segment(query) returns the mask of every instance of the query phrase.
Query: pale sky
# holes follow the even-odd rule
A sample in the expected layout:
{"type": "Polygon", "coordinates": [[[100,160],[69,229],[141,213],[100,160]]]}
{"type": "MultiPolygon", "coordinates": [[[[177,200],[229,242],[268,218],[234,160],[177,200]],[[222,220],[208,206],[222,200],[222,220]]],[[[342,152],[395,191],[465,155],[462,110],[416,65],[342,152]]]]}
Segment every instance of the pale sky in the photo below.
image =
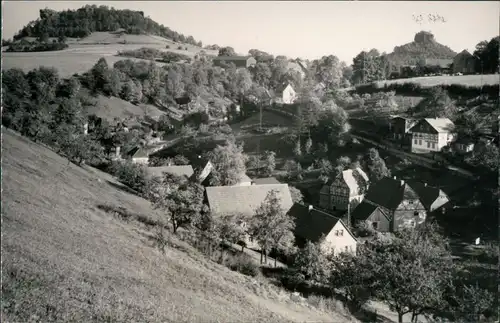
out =
{"type": "Polygon", "coordinates": [[[250,49],[255,48],[277,55],[313,59],[332,54],[351,65],[352,58],[361,51],[376,48],[381,52],[392,52],[394,47],[411,42],[418,31],[424,30],[431,31],[437,41],[450,47],[457,52],[467,49],[472,52],[479,41],[491,39],[499,34],[500,5],[498,1],[434,1],[430,2],[418,1],[413,2],[393,1],[302,1],[298,2],[272,1],[118,1],[94,2],[90,1],[2,1],[2,37],[10,38],[30,21],[38,18],[40,9],[47,7],[58,11],[66,9],[76,9],[88,4],[104,5],[120,9],[128,9],[141,11],[155,21],[185,35],[191,35],[205,44],[217,44],[223,46],[232,46],[239,53],[246,53],[250,49]],[[438,14],[446,18],[446,23],[416,23],[411,16],[420,14],[424,16],[431,14],[438,14]]]}

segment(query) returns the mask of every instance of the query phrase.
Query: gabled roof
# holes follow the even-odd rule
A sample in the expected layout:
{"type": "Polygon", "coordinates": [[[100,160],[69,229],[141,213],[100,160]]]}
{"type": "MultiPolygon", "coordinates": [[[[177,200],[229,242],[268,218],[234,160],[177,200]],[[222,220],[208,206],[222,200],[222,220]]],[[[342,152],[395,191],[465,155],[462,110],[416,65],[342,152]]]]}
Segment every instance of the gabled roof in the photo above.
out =
{"type": "Polygon", "coordinates": [[[396,209],[401,202],[406,199],[418,199],[418,196],[413,190],[406,182],[389,177],[385,177],[371,185],[366,195],[365,200],[369,201],[376,205],[380,206],[392,211],[396,209]]]}
{"type": "Polygon", "coordinates": [[[419,126],[422,122],[426,122],[434,129],[438,132],[441,133],[447,133],[452,131],[455,127],[454,123],[449,119],[447,118],[424,118],[426,119],[422,119],[413,126],[410,130],[411,131],[415,128],[419,126]]]}
{"type": "Polygon", "coordinates": [[[136,148],[132,148],[127,154],[127,155],[132,157],[133,158],[144,158],[149,157],[149,152],[145,148],[139,147],[134,147],[136,148]]]}
{"type": "Polygon", "coordinates": [[[276,87],[276,91],[274,91],[278,94],[282,94],[283,91],[289,86],[295,91],[293,88],[293,86],[289,83],[283,83],[281,84],[276,87]]]}
{"type": "Polygon", "coordinates": [[[241,174],[238,180],[238,183],[248,182],[252,182],[252,180],[249,176],[245,174],[241,174]]]}
{"type": "Polygon", "coordinates": [[[429,186],[424,183],[416,181],[409,181],[409,183],[415,192],[418,196],[420,201],[426,209],[426,210],[430,210],[433,203],[441,196],[446,197],[449,201],[449,197],[440,189],[436,187],[429,186]]]}
{"type": "Polygon", "coordinates": [[[446,118],[425,118],[426,121],[435,129],[439,132],[450,132],[455,126],[453,122],[450,119],[446,118]]]}
{"type": "Polygon", "coordinates": [[[216,58],[215,56],[213,60],[222,61],[245,61],[252,57],[253,56],[217,56],[216,58]]]}
{"type": "Polygon", "coordinates": [[[360,221],[365,221],[378,209],[379,212],[389,219],[389,218],[385,211],[381,208],[375,205],[369,203],[365,201],[363,201],[357,206],[356,207],[351,214],[352,219],[354,219],[360,221]]]}
{"type": "Polygon", "coordinates": [[[269,178],[260,178],[254,179],[252,180],[255,185],[259,185],[276,184],[281,184],[276,178],[272,177],[267,177],[269,178]]]}
{"type": "Polygon", "coordinates": [[[344,170],[341,174],[341,175],[348,186],[351,192],[355,193],[359,191],[359,188],[365,185],[368,181],[368,177],[364,171],[361,168],[357,167],[359,168],[344,170]],[[365,181],[365,183],[360,183],[359,180],[361,176],[361,179],[365,181]]]}
{"type": "Polygon", "coordinates": [[[238,186],[226,186],[206,187],[206,195],[211,212],[218,214],[242,214],[248,216],[253,216],[256,211],[265,200],[269,192],[273,190],[277,191],[277,195],[281,200],[281,206],[286,213],[289,210],[293,204],[290,192],[287,184],[278,184],[274,185],[260,185],[238,186]]]}
{"type": "Polygon", "coordinates": [[[172,174],[179,176],[185,176],[189,177],[193,175],[194,171],[191,165],[175,165],[173,166],[148,167],[148,173],[153,177],[159,177],[163,175],[163,173],[167,173],[172,174]]]}
{"type": "Polygon", "coordinates": [[[333,216],[325,212],[313,208],[310,210],[308,206],[296,202],[287,213],[295,219],[295,235],[309,241],[315,243],[323,236],[328,235],[335,225],[340,221],[342,224],[355,240],[356,240],[354,236],[342,222],[339,218],[333,216]]]}

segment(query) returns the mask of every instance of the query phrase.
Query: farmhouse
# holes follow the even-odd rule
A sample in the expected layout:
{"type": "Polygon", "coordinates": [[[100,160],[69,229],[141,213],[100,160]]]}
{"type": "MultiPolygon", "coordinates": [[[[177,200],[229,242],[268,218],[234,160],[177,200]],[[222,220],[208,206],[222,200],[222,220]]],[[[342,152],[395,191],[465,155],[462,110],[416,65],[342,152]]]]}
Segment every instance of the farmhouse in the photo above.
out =
{"type": "MultiPolygon", "coordinates": [[[[427,214],[426,209],[414,189],[403,180],[399,180],[396,178],[385,177],[370,186],[365,198],[362,203],[356,207],[353,213],[360,219],[364,218],[368,219],[373,215],[367,214],[362,214],[363,210],[369,213],[371,209],[361,205],[367,203],[379,208],[388,218],[390,222],[390,231],[397,231],[405,227],[411,228],[425,221],[427,214]],[[356,210],[360,207],[362,207],[359,212],[356,210]]],[[[383,225],[380,221],[378,225],[383,225]]]]}
{"type": "Polygon", "coordinates": [[[141,147],[136,147],[132,149],[127,153],[127,156],[131,159],[132,163],[139,164],[143,164],[147,165],[149,162],[149,153],[145,148],[141,147]]]}
{"type": "Polygon", "coordinates": [[[454,152],[455,151],[460,154],[466,154],[473,151],[474,150],[475,142],[474,138],[471,136],[460,135],[452,144],[454,152]]]}
{"type": "Polygon", "coordinates": [[[284,104],[293,104],[297,98],[297,94],[291,85],[292,84],[286,83],[277,88],[275,92],[276,94],[275,102],[277,103],[284,104]]]}
{"type": "Polygon", "coordinates": [[[391,221],[387,211],[386,211],[381,207],[363,200],[358,206],[357,206],[351,214],[352,223],[357,226],[360,222],[364,222],[371,227],[371,228],[380,232],[390,232],[391,228],[391,221]]]}
{"type": "Polygon", "coordinates": [[[424,72],[425,73],[430,72],[434,72],[446,74],[450,74],[451,72],[451,67],[453,63],[453,59],[424,59],[419,62],[419,68],[423,70],[424,72]]]}
{"type": "Polygon", "coordinates": [[[422,153],[439,152],[444,147],[450,144],[456,137],[454,130],[455,127],[453,122],[447,118],[425,118],[416,123],[409,131],[412,133],[412,140],[411,151],[415,153],[422,153]]]}
{"type": "Polygon", "coordinates": [[[393,118],[392,118],[390,123],[393,136],[393,138],[398,140],[411,139],[410,129],[417,121],[417,120],[410,118],[406,118],[401,116],[397,116],[393,118]]]}
{"type": "Polygon", "coordinates": [[[253,66],[255,66],[256,62],[255,58],[251,56],[218,56],[213,59],[213,64],[217,66],[224,67],[232,63],[233,64],[238,68],[238,67],[242,67],[247,68],[253,66]]]}
{"type": "Polygon", "coordinates": [[[277,184],[281,184],[276,178],[272,177],[267,177],[269,178],[261,178],[253,179],[252,181],[252,185],[262,185],[277,184]]]}
{"type": "Polygon", "coordinates": [[[423,183],[418,181],[408,181],[408,183],[413,189],[418,196],[420,201],[428,213],[433,212],[445,206],[450,200],[447,194],[440,189],[439,188],[427,185],[427,183],[423,183]]]}
{"type": "Polygon", "coordinates": [[[347,252],[355,254],[357,249],[357,240],[342,220],[327,213],[313,208],[312,205],[307,206],[296,202],[291,208],[288,213],[295,221],[295,235],[296,243],[300,248],[308,241],[315,243],[319,242],[322,250],[329,253],[337,254],[343,252],[347,252]]]}
{"type": "Polygon", "coordinates": [[[254,215],[256,211],[265,200],[269,192],[274,191],[280,199],[281,207],[285,212],[289,211],[293,204],[289,188],[287,184],[275,184],[273,185],[258,185],[236,186],[222,186],[206,187],[206,200],[212,213],[221,215],[226,214],[239,214],[250,217],[254,215]]]}
{"type": "Polygon", "coordinates": [[[367,175],[362,169],[358,167],[359,168],[346,170],[341,173],[333,180],[324,185],[320,191],[320,199],[319,206],[324,209],[333,211],[337,210],[341,210],[343,211],[348,210],[349,207],[354,201],[361,202],[369,186],[369,180],[367,175]]]}
{"type": "Polygon", "coordinates": [[[453,73],[471,74],[475,73],[475,68],[476,60],[473,55],[466,50],[463,50],[461,53],[457,54],[453,60],[453,73]]]}
{"type": "Polygon", "coordinates": [[[194,171],[191,165],[173,165],[171,166],[148,167],[147,169],[148,173],[151,177],[162,177],[164,173],[173,174],[173,175],[191,177],[194,173],[194,171]]]}

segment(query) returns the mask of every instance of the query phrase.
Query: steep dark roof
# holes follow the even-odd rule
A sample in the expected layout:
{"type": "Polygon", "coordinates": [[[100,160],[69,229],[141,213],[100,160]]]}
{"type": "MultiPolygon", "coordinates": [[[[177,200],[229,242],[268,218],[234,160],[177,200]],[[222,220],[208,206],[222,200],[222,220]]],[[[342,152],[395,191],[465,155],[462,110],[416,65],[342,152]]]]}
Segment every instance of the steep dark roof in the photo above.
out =
{"type": "Polygon", "coordinates": [[[295,235],[299,237],[314,243],[318,241],[322,236],[326,236],[340,219],[329,214],[315,209],[309,210],[309,207],[303,204],[295,203],[287,213],[295,219],[295,235]]]}
{"type": "Polygon", "coordinates": [[[357,206],[351,214],[351,216],[353,220],[364,221],[368,219],[377,209],[384,215],[387,217],[387,214],[379,207],[364,201],[357,206]]]}
{"type": "Polygon", "coordinates": [[[439,196],[445,196],[448,198],[446,194],[440,189],[436,187],[429,186],[424,183],[416,181],[408,181],[408,183],[413,189],[418,196],[420,201],[427,210],[429,210],[433,203],[437,200],[439,196]]]}
{"type": "Polygon", "coordinates": [[[252,180],[254,184],[258,185],[269,184],[281,184],[276,178],[272,177],[267,177],[269,178],[260,178],[254,179],[252,180]]]}
{"type": "Polygon", "coordinates": [[[244,61],[248,60],[248,59],[253,56],[218,56],[213,58],[214,61],[244,61]]]}
{"type": "Polygon", "coordinates": [[[194,171],[191,165],[176,165],[172,166],[166,166],[152,167],[148,167],[148,172],[152,177],[162,176],[164,172],[165,173],[173,174],[179,176],[185,176],[189,177],[193,175],[194,171]]]}
{"type": "Polygon", "coordinates": [[[389,177],[385,177],[371,185],[365,197],[365,199],[375,204],[383,207],[390,210],[395,210],[400,203],[405,199],[418,199],[417,195],[414,191],[408,184],[403,181],[395,179],[389,177]]]}

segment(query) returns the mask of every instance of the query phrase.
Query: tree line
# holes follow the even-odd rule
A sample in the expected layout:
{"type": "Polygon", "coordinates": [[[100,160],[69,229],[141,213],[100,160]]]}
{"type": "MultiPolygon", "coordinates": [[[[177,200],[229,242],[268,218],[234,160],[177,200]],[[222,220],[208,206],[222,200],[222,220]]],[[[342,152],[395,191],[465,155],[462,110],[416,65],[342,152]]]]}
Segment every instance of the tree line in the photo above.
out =
{"type": "Polygon", "coordinates": [[[119,10],[105,6],[88,5],[76,10],[66,10],[58,12],[50,9],[41,9],[39,19],[32,21],[24,27],[14,36],[14,41],[26,37],[42,37],[44,34],[47,37],[58,37],[62,36],[74,38],[82,38],[87,36],[94,32],[113,32],[123,28],[128,34],[137,34],[148,33],[164,37],[172,40],[176,42],[186,43],[202,47],[202,41],[197,41],[191,36],[186,36],[157,23],[148,17],[144,17],[144,13],[130,10],[119,10]]]}

